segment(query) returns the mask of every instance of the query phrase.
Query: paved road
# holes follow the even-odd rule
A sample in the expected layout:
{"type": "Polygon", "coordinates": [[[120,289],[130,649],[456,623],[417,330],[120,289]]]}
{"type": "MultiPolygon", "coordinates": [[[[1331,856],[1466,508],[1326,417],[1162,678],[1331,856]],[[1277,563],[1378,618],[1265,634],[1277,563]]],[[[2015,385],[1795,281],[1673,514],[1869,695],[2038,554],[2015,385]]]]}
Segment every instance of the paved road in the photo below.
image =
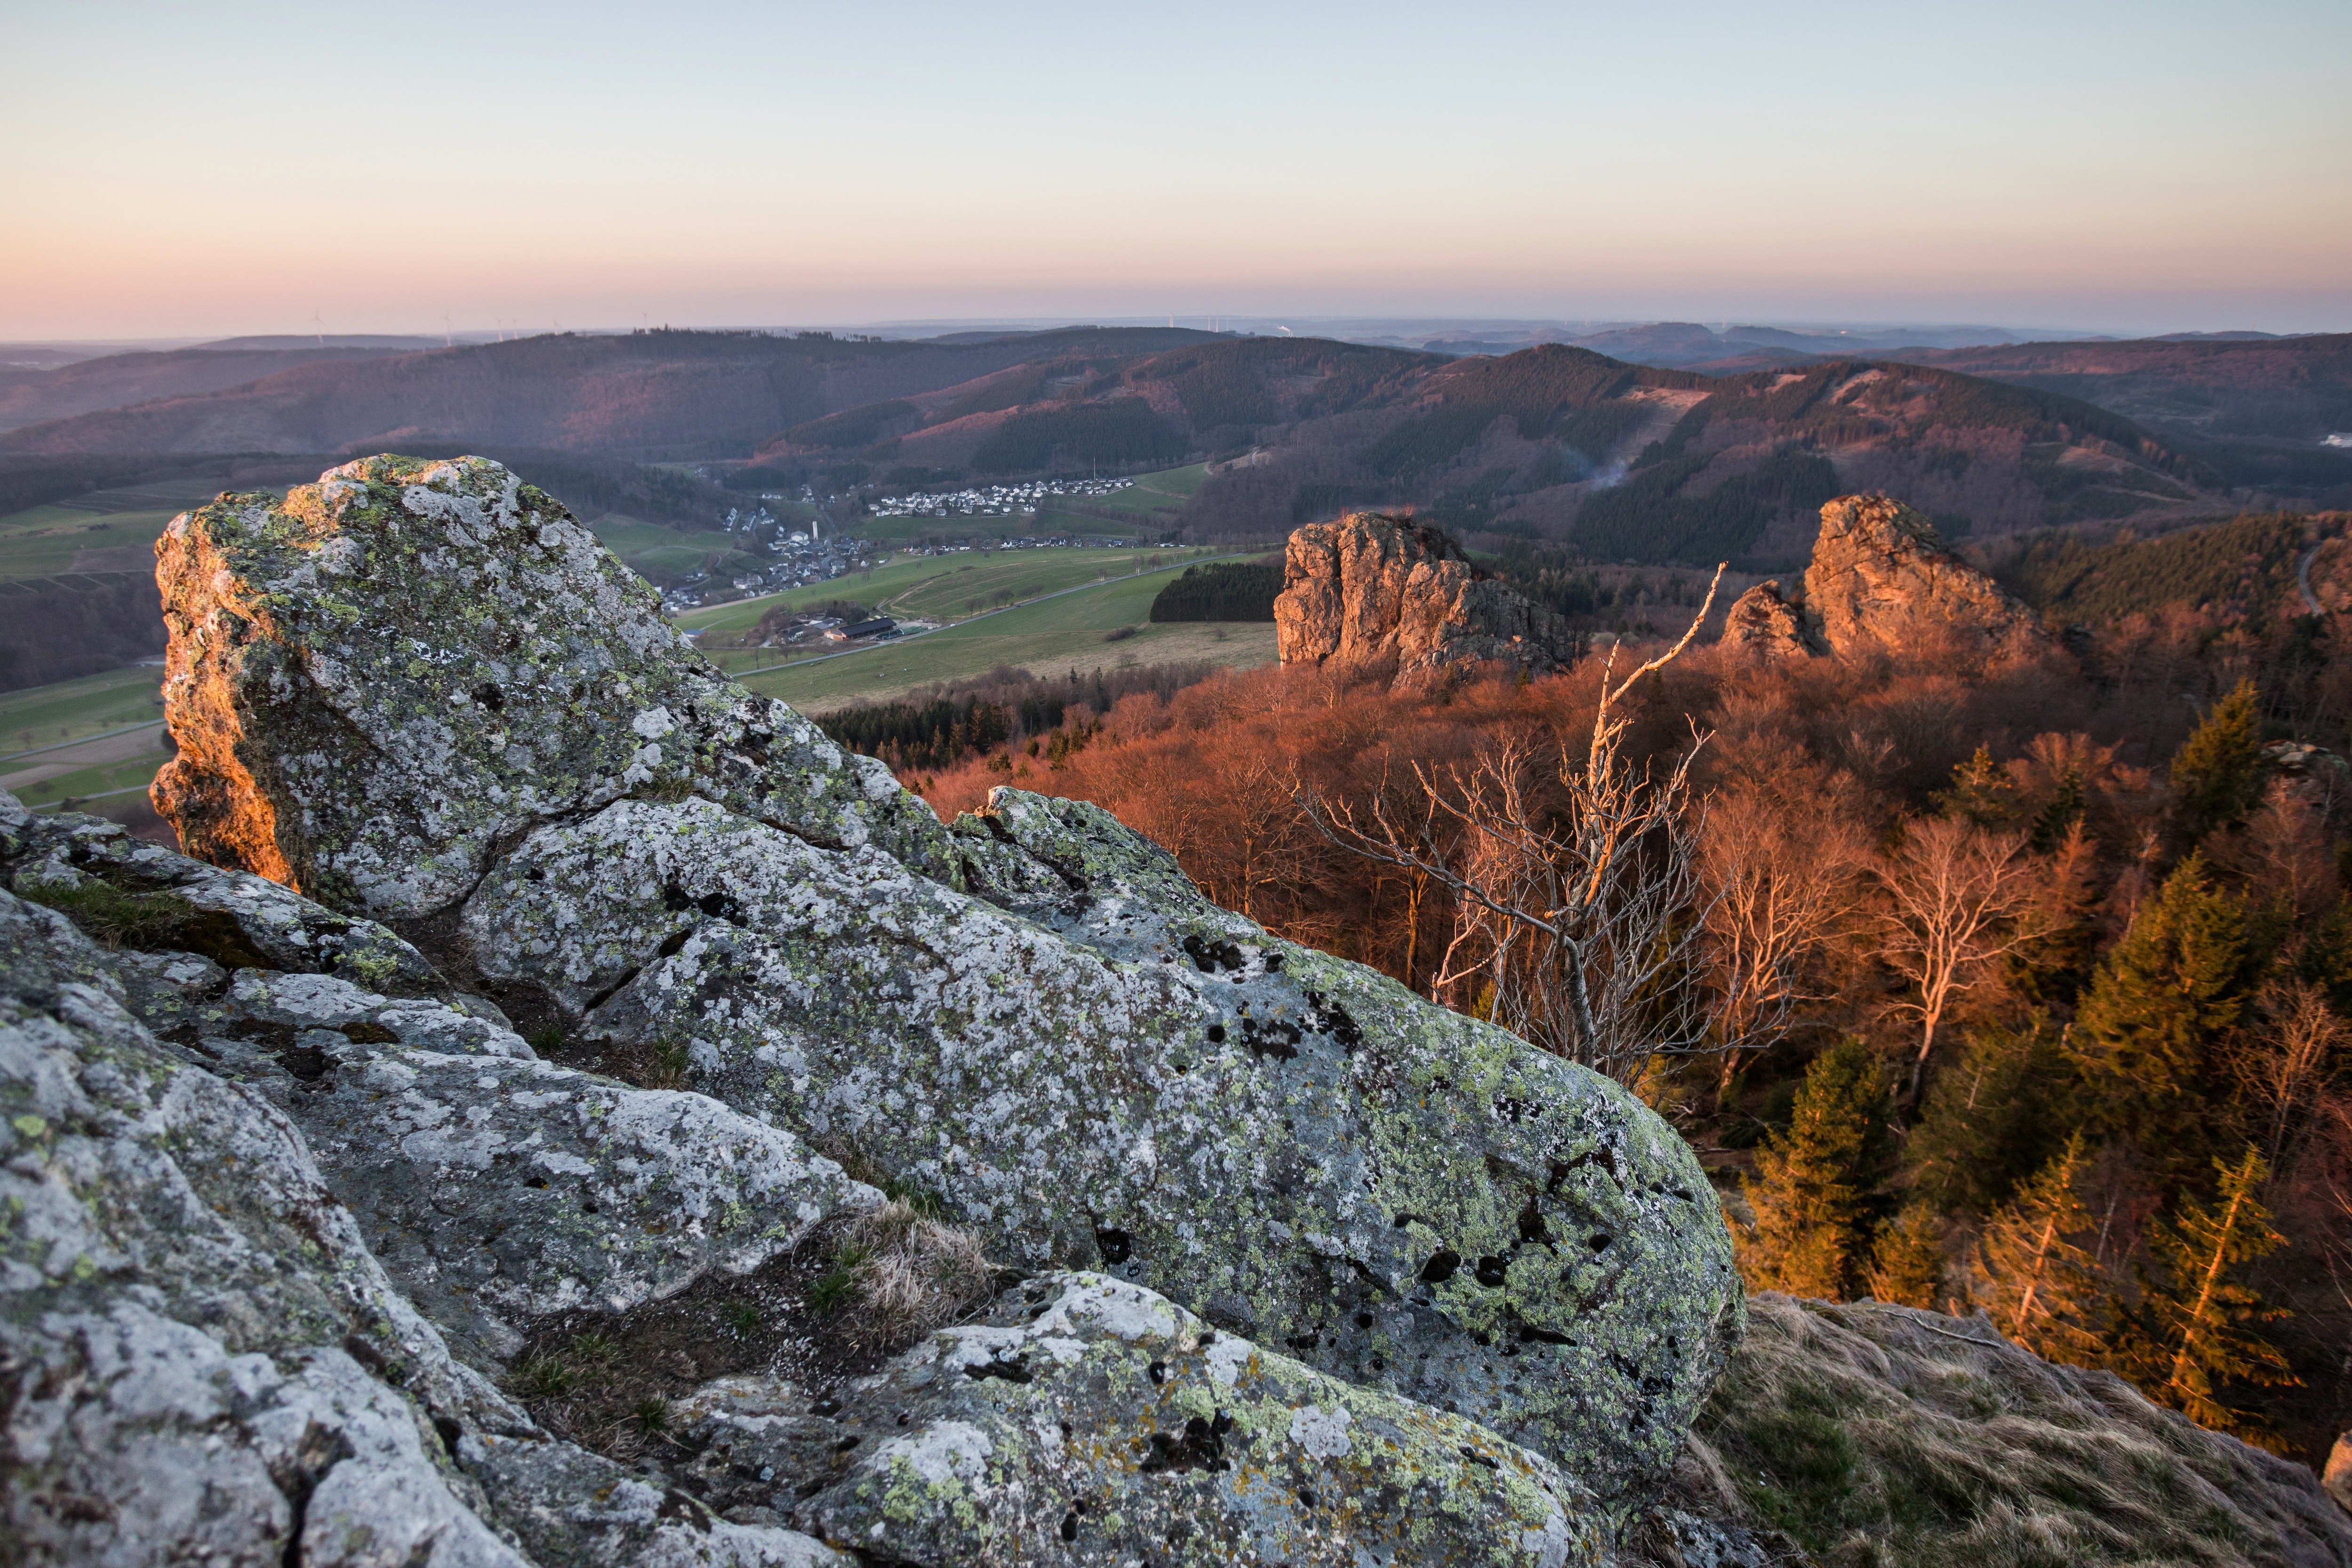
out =
{"type": "Polygon", "coordinates": [[[1112,583],[1178,570],[1180,565],[1185,567],[1261,553],[1262,550],[1244,550],[1111,577],[1045,595],[934,628],[917,631],[858,648],[750,669],[724,671],[731,680],[877,651],[886,647],[899,647],[922,637],[968,626],[979,621],[1073,594],[1089,592],[1112,583]]]}
{"type": "Polygon", "coordinates": [[[2309,574],[2311,566],[2320,547],[2315,544],[2302,555],[2298,564],[2298,585],[2309,613],[2323,616],[2326,612],[2315,596],[2310,584],[2309,574]]]}

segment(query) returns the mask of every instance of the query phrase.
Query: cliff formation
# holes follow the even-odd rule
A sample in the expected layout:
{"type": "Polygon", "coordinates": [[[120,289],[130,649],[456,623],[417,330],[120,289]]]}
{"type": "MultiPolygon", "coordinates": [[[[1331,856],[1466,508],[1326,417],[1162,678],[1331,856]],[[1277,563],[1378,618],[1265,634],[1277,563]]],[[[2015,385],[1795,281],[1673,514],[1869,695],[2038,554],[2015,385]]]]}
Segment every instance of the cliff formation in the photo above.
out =
{"type": "Polygon", "coordinates": [[[2031,655],[2054,647],[2031,609],[1943,546],[1930,521],[1912,508],[1884,495],[1852,495],[1833,500],[1822,508],[1820,531],[1799,598],[1789,598],[1777,581],[1759,584],[1739,597],[1727,615],[1725,642],[1766,658],[1828,655],[1851,658],[1875,652],[1902,654],[1947,650],[1996,658],[2031,655]]]}
{"type": "Polygon", "coordinates": [[[1579,640],[1562,618],[1476,572],[1452,539],[1409,518],[1363,512],[1297,530],[1287,542],[1285,588],[1275,605],[1280,657],[1284,664],[1394,664],[1397,679],[1407,684],[1433,679],[1454,664],[1500,659],[1541,673],[1574,661],[1579,640]]]}

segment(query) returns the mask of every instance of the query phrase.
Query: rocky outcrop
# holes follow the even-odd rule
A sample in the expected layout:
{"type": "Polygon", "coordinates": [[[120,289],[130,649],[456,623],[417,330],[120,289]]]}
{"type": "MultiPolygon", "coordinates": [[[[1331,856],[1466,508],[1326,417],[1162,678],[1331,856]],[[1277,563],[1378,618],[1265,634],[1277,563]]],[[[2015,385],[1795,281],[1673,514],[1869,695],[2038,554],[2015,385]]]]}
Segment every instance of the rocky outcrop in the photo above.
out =
{"type": "Polygon", "coordinates": [[[1453,665],[1497,660],[1541,673],[1571,663],[1580,651],[1579,638],[1563,619],[1474,569],[1452,539],[1407,517],[1364,513],[1297,529],[1287,542],[1285,588],[1275,605],[1280,658],[1286,664],[1393,665],[1398,681],[1412,684],[1439,677],[1453,665]]]}
{"type": "Polygon", "coordinates": [[[177,756],[157,775],[152,800],[194,857],[260,874],[352,913],[411,918],[446,906],[480,877],[500,840],[550,817],[592,810],[635,790],[700,795],[815,842],[846,847],[877,842],[925,871],[944,871],[938,825],[877,762],[844,754],[802,717],[720,679],[660,616],[657,595],[553,501],[494,464],[373,458],[334,469],[279,504],[268,495],[231,496],[175,520],[156,547],[170,645],[163,686],[177,756]]]}
{"type": "MultiPolygon", "coordinates": [[[[353,915],[399,916],[465,985],[611,1053],[673,1052],[688,1089],[753,1121],[854,1153],[1026,1268],[1094,1267],[1351,1385],[1454,1414],[1548,1458],[1612,1524],[1623,1521],[1664,1472],[1738,1331],[1741,1302],[1717,1203],[1686,1144],[1617,1086],[1409,994],[1374,973],[1283,942],[1202,900],[1170,858],[1093,807],[1001,791],[987,814],[944,829],[881,771],[844,756],[793,714],[728,686],[658,624],[577,528],[492,463],[373,460],[337,470],[278,510],[234,497],[175,522],[162,549],[183,615],[169,711],[194,734],[160,801],[216,850],[247,843],[220,823],[264,825],[289,876],[353,915]],[[481,585],[478,599],[444,598],[443,583],[481,585]]],[[[482,1058],[477,1106],[464,1107],[462,1070],[380,1040],[366,1058],[320,1042],[333,1081],[370,1094],[404,1151],[440,1110],[478,1120],[527,1168],[530,1117],[546,1145],[593,1164],[553,1086],[521,1058],[482,1058]]],[[[320,1135],[411,1229],[388,1256],[449,1268],[469,1201],[453,1179],[425,1184],[321,1116],[320,1135]]],[[[527,1258],[484,1309],[501,1319],[536,1308],[527,1258]]],[[[781,1176],[744,1232],[708,1226],[715,1247],[776,1225],[781,1176]]],[[[616,1273],[667,1289],[654,1259],[622,1257],[616,1273]]],[[[497,1330],[444,1304],[468,1337],[494,1346],[497,1330]]]]}
{"type": "Polygon", "coordinates": [[[1883,494],[1841,497],[1822,508],[1822,527],[1804,581],[1805,615],[1832,652],[1848,657],[1874,650],[1900,653],[1952,645],[1996,654],[2021,654],[2047,647],[2051,642],[2030,608],[1944,548],[1930,521],[1913,509],[1883,494]]]}
{"type": "Polygon", "coordinates": [[[1813,656],[1827,651],[1813,628],[1808,625],[1800,605],[1785,597],[1779,581],[1771,579],[1748,589],[1728,609],[1721,639],[1725,647],[1758,658],[1770,660],[1813,656]]]}
{"type": "MultiPolygon", "coordinates": [[[[0,793],[0,1390],[7,1415],[8,1464],[0,1468],[0,1527],[16,1559],[52,1563],[418,1564],[435,1568],[525,1568],[531,1563],[847,1566],[850,1560],[804,1534],[719,1521],[688,1499],[551,1436],[459,1358],[379,1262],[296,1125],[233,1066],[156,1036],[136,1009],[173,986],[195,991],[172,1016],[176,1030],[224,969],[202,954],[147,953],[139,964],[19,892],[51,900],[119,940],[155,940],[169,925],[126,925],[124,899],[175,900],[139,887],[180,881],[317,929],[339,923],[327,910],[130,841],[113,824],[34,816],[0,793]],[[552,1467],[566,1474],[567,1550],[527,1555],[519,1545],[552,1502],[540,1479],[552,1467]]],[[[442,1000],[453,1039],[482,1021],[442,1000]]],[[[317,1046],[260,1032],[299,1064],[317,1046]]],[[[425,1007],[387,1004],[375,1016],[415,1017],[425,1007]]],[[[186,906],[147,905],[154,919],[186,918],[186,906]]],[[[494,1071],[520,1064],[509,1054],[478,1058],[494,1071]]],[[[277,971],[278,984],[320,983],[277,971]]]]}
{"type": "MultiPolygon", "coordinates": [[[[1010,1568],[1042,1562],[1209,1568],[1251,1561],[1310,1568],[1408,1562],[1432,1568],[1559,1568],[1611,1562],[1614,1552],[1595,1504],[1555,1465],[1459,1416],[1341,1382],[1208,1324],[1152,1292],[1097,1275],[1047,1274],[1006,1295],[986,1320],[937,1334],[854,1390],[830,1426],[852,1443],[850,1462],[789,1511],[810,1532],[919,1561],[1010,1568]]],[[[806,1436],[782,1453],[764,1442],[759,1418],[729,1420],[728,1400],[717,1413],[736,1473],[793,1469],[806,1436]]]]}
{"type": "Polygon", "coordinates": [[[1822,509],[1822,526],[1799,597],[1787,597],[1777,581],[1760,584],[1742,595],[1727,614],[1723,646],[1767,660],[1822,655],[1853,658],[1876,654],[2012,658],[2048,652],[2056,647],[2031,609],[1944,547],[1929,521],[1913,509],[1885,495],[1856,495],[1835,499],[1822,509]]]}

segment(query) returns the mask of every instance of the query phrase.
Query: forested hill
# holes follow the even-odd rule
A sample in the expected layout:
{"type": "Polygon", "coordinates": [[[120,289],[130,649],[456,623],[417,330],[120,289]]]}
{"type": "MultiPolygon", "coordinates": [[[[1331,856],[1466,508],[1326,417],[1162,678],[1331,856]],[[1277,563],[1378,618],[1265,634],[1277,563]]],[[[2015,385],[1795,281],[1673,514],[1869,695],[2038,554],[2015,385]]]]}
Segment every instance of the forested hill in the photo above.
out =
{"type": "Polygon", "coordinates": [[[1854,360],[1727,376],[1627,363],[1573,345],[1464,358],[1321,340],[1237,337],[1174,330],[1075,328],[975,342],[873,342],[819,335],[657,331],[611,337],[562,336],[297,366],[238,387],[83,415],[0,435],[0,453],[79,458],[117,454],[520,451],[697,465],[738,489],[904,489],[1034,475],[1129,471],[1207,459],[1212,469],[1182,519],[1196,539],[1265,539],[1349,508],[1414,506],[1475,542],[1542,541],[1600,561],[1736,563],[1767,571],[1802,562],[1820,504],[1833,494],[1883,489],[1927,511],[1951,538],[2027,531],[2091,520],[2163,524],[2235,510],[2217,466],[2126,417],[2064,395],[1930,368],[1854,360]]]}
{"type": "MultiPolygon", "coordinates": [[[[0,437],[0,452],[42,455],[372,451],[457,442],[596,453],[646,459],[741,458],[782,428],[840,409],[966,383],[1010,366],[1068,353],[1145,353],[1212,336],[1189,330],[1076,328],[977,342],[867,342],[818,334],[656,331],[608,336],[562,334],[411,353],[300,363],[226,389],[168,396],[26,426],[0,437]]],[[[167,356],[110,356],[68,368],[90,381],[120,373],[113,360],[167,356]]]]}
{"type": "Polygon", "coordinates": [[[2263,487],[2337,507],[2352,505],[2352,452],[2322,445],[2329,434],[2352,430],[2352,333],[2269,339],[2214,339],[2039,343],[1940,351],[1906,351],[1905,359],[2086,400],[2149,427],[2213,462],[2232,485],[2263,487]]]}

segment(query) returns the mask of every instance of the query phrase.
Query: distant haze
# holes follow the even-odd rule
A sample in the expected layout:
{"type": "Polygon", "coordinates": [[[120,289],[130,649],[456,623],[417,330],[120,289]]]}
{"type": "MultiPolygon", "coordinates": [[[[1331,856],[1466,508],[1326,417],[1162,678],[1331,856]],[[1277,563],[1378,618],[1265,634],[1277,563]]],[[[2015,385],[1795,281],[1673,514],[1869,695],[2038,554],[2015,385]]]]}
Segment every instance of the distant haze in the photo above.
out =
{"type": "Polygon", "coordinates": [[[938,320],[1456,317],[1467,320],[2060,323],[2081,331],[2352,330],[2352,118],[2342,110],[2352,6],[2333,3],[1732,6],[873,5],[266,5],[18,7],[0,126],[0,339],[42,340],[938,320]]]}

